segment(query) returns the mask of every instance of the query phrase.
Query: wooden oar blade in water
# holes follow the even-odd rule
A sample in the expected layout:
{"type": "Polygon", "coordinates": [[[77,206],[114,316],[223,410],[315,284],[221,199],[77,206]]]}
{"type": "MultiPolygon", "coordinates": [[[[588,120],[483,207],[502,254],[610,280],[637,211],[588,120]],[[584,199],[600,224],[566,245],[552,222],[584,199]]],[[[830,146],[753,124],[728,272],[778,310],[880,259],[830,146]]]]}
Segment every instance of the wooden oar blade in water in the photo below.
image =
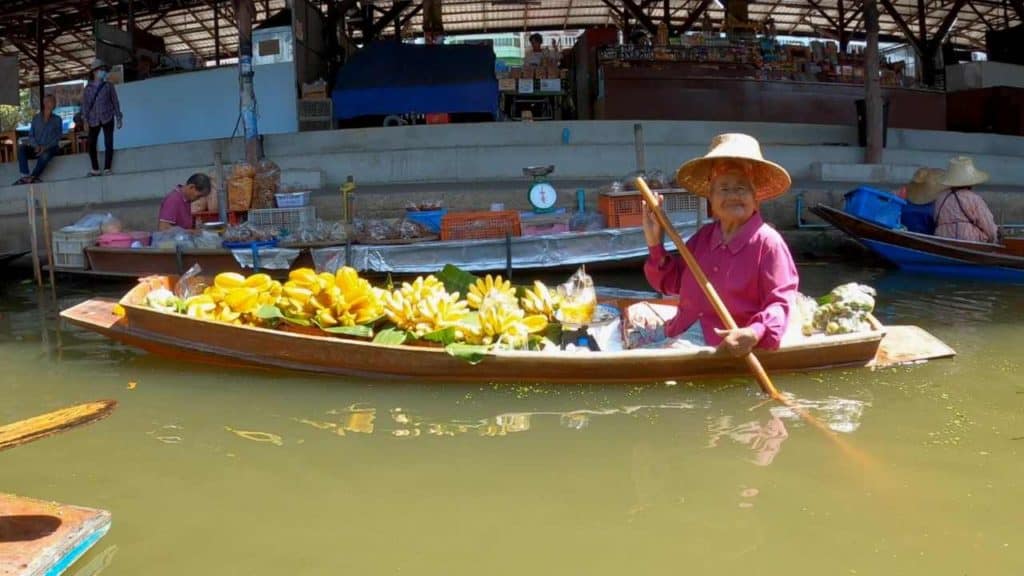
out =
{"type": "Polygon", "coordinates": [[[0,450],[10,448],[59,433],[75,427],[97,421],[109,416],[117,405],[117,400],[100,400],[65,408],[9,424],[0,426],[0,450]]]}

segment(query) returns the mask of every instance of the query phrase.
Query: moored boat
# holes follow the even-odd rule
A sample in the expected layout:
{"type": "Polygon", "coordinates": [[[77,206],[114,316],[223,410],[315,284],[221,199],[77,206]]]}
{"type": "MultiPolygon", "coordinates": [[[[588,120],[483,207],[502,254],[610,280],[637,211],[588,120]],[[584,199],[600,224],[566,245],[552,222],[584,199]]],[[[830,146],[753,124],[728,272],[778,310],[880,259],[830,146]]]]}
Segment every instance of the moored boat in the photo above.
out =
{"type": "MultiPolygon", "coordinates": [[[[201,320],[174,313],[159,312],[143,305],[148,292],[161,282],[169,286],[169,278],[143,281],[120,300],[92,299],[60,312],[71,323],[152,353],[172,358],[237,367],[248,366],[343,375],[444,382],[543,382],[644,383],[746,373],[746,364],[741,360],[707,347],[688,349],[644,349],[614,352],[544,351],[488,351],[474,365],[451,354],[442,348],[408,344],[390,345],[288,329],[272,329],[201,320]]],[[[779,350],[757,352],[762,364],[770,371],[808,370],[842,366],[885,366],[951,356],[956,352],[920,328],[912,326],[882,326],[876,323],[870,331],[836,335],[816,335],[784,344],[779,350]]],[[[612,302],[621,308],[634,301],[617,298],[612,302]]]]}
{"type": "Polygon", "coordinates": [[[819,205],[809,208],[813,213],[842,231],[894,265],[909,271],[996,280],[1024,281],[1024,239],[1007,239],[1001,244],[990,244],[945,238],[886,227],[825,205],[819,205]]]}
{"type": "Polygon", "coordinates": [[[55,576],[62,573],[91,548],[107,533],[111,524],[111,515],[107,511],[42,501],[6,494],[0,494],[0,574],[24,576],[55,576]]]}

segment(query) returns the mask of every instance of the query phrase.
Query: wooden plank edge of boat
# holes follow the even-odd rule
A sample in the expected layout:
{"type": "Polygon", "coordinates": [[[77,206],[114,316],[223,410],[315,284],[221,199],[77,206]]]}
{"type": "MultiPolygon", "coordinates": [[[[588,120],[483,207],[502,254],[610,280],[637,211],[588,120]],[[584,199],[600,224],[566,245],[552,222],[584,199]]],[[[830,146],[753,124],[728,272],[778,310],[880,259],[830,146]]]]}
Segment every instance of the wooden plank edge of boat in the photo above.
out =
{"type": "Polygon", "coordinates": [[[0,533],[6,536],[0,540],[0,574],[16,574],[20,576],[56,576],[62,573],[88,551],[109,531],[111,524],[111,514],[104,510],[55,503],[0,493],[0,533]]]}
{"type": "MultiPolygon", "coordinates": [[[[707,347],[690,350],[634,350],[598,353],[501,351],[489,352],[480,364],[472,365],[448,355],[443,349],[410,345],[392,346],[365,341],[255,327],[231,325],[160,312],[126,302],[132,292],[120,301],[126,312],[124,317],[115,314],[116,300],[92,299],[62,311],[60,315],[71,323],[102,334],[111,339],[164,357],[221,366],[273,368],[348,376],[457,382],[555,382],[628,383],[694,379],[745,373],[743,362],[707,347]],[[302,357],[302,347],[321,349],[302,357]],[[345,358],[358,358],[356,367],[345,358]]],[[[758,352],[767,369],[777,372],[791,372],[843,367],[880,368],[954,356],[956,351],[917,326],[876,326],[875,331],[831,336],[817,336],[776,350],[758,352]]]]}

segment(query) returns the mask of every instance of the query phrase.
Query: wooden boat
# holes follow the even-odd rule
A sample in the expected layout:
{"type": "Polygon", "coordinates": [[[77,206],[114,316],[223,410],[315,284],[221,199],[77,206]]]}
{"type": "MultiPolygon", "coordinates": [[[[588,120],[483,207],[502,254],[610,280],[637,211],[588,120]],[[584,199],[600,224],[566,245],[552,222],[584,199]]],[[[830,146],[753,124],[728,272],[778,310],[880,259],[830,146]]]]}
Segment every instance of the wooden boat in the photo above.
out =
{"type": "MultiPolygon", "coordinates": [[[[448,354],[444,349],[412,345],[392,346],[290,330],[267,329],[196,320],[182,315],[157,312],[141,304],[152,285],[171,285],[168,278],[152,278],[140,283],[120,300],[124,316],[115,314],[115,300],[92,299],[62,311],[61,316],[72,323],[124,343],[170,358],[238,367],[251,366],[354,376],[414,379],[418,381],[646,383],[746,373],[744,361],[707,347],[684,350],[647,349],[616,352],[564,352],[495,351],[484,355],[482,361],[474,365],[448,354]]],[[[830,336],[815,336],[758,355],[765,368],[772,371],[808,370],[839,366],[884,366],[954,355],[954,351],[920,328],[909,326],[879,326],[868,332],[830,336]]],[[[620,309],[633,301],[617,300],[620,309]]]]}
{"type": "Polygon", "coordinates": [[[5,253],[0,253],[0,268],[4,267],[21,257],[29,253],[28,251],[19,251],[15,252],[5,253]]]}
{"type": "Polygon", "coordinates": [[[106,511],[41,501],[0,493],[0,574],[24,576],[55,576],[61,574],[107,533],[111,524],[111,514],[106,511]]]}
{"type": "Polygon", "coordinates": [[[887,228],[828,206],[818,205],[810,208],[813,213],[847,234],[877,254],[901,268],[909,271],[997,280],[1024,281],[1024,239],[1007,239],[1001,244],[992,244],[951,239],[887,228]]]}

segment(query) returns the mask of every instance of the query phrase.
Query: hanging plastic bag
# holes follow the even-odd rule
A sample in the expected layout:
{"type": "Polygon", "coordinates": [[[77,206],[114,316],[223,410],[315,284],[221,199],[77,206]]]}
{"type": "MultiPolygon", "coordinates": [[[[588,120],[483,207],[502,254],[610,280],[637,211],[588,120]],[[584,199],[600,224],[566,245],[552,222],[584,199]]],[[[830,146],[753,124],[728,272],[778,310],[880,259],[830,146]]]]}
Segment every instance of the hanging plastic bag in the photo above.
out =
{"type": "Polygon", "coordinates": [[[596,293],[592,279],[585,271],[585,267],[581,266],[566,282],[558,287],[558,292],[562,299],[562,303],[559,310],[559,320],[564,323],[579,325],[590,324],[597,302],[596,293]]]}
{"type": "Polygon", "coordinates": [[[228,182],[228,209],[231,211],[248,211],[252,203],[255,173],[255,168],[251,165],[244,162],[240,162],[234,166],[231,177],[228,182]]]}
{"type": "Polygon", "coordinates": [[[198,262],[188,269],[180,278],[175,286],[175,295],[182,300],[186,300],[191,297],[203,293],[207,287],[205,280],[199,275],[203,272],[198,262]]]}
{"type": "Polygon", "coordinates": [[[257,164],[255,168],[254,181],[254,185],[252,197],[252,208],[257,209],[266,209],[275,207],[275,196],[280,189],[281,171],[278,165],[272,161],[266,158],[262,158],[257,164]]]}

